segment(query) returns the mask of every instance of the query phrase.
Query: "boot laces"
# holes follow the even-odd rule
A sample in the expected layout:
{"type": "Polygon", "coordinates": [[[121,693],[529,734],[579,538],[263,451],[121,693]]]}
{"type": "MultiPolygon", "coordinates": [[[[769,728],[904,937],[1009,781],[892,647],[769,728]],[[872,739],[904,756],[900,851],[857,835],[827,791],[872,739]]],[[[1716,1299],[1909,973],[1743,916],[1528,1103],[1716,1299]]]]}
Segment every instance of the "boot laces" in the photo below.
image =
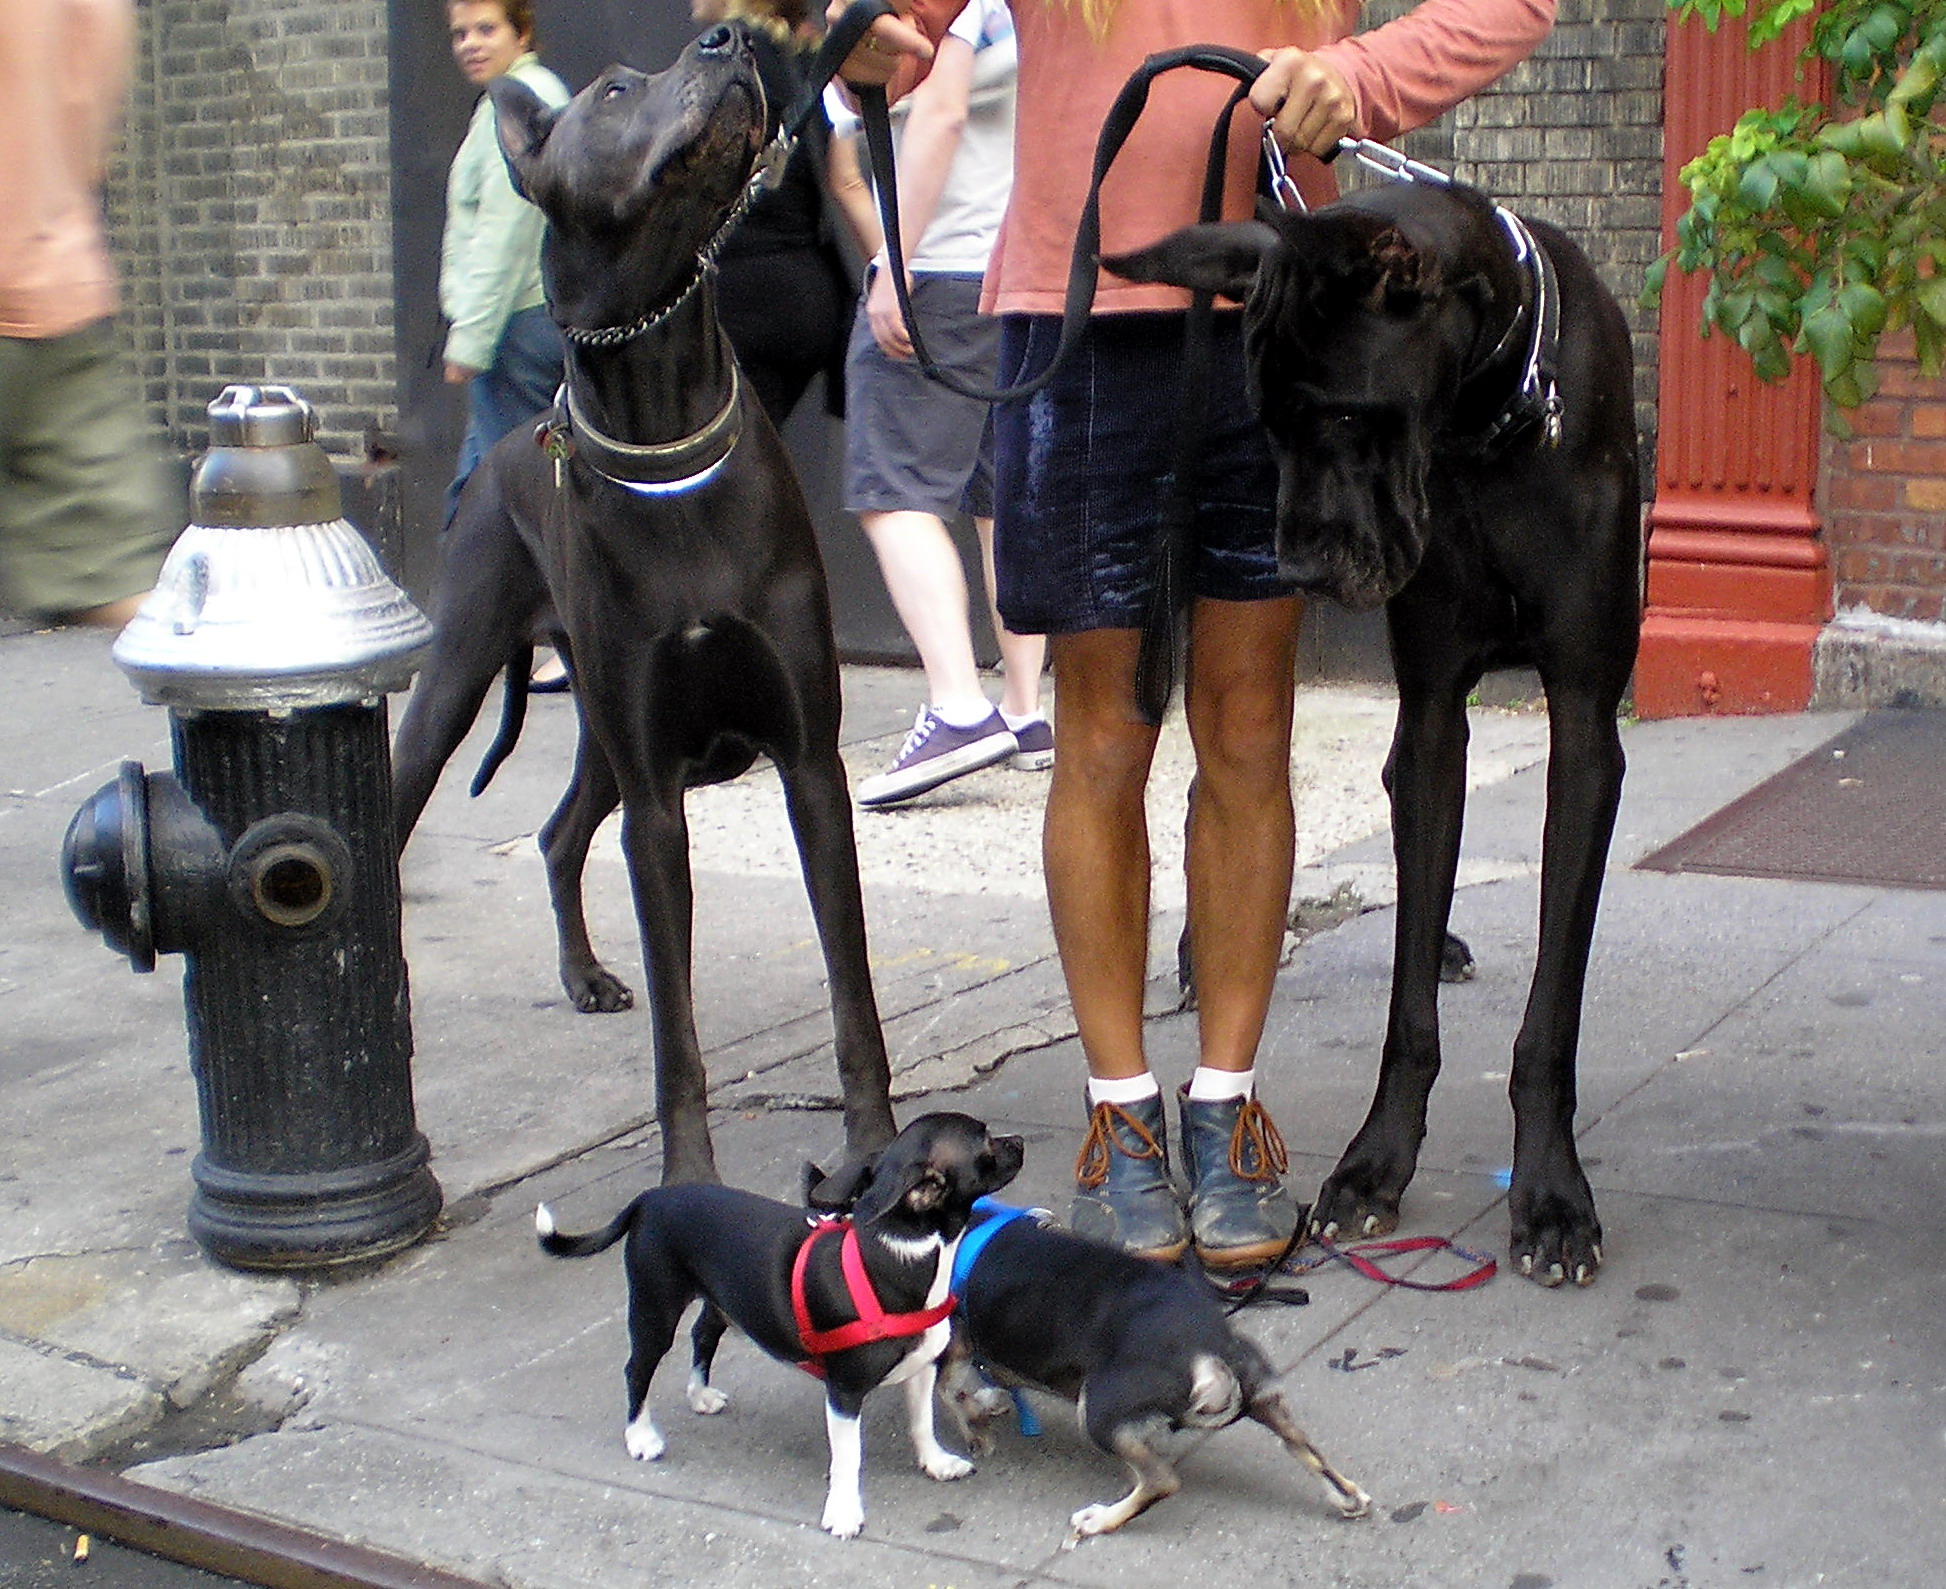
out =
{"type": "Polygon", "coordinates": [[[1109,1102],[1100,1102],[1091,1109],[1089,1128],[1076,1162],[1075,1174],[1078,1186],[1091,1190],[1102,1185],[1108,1178],[1112,1154],[1117,1151],[1132,1159],[1164,1158],[1164,1150],[1152,1132],[1135,1116],[1122,1106],[1109,1102]]]}
{"type": "Polygon", "coordinates": [[[1281,1177],[1288,1167],[1288,1156],[1285,1144],[1276,1126],[1259,1101],[1252,1097],[1244,1101],[1233,1130],[1229,1147],[1230,1168],[1239,1178],[1255,1181],[1268,1181],[1281,1177]]]}

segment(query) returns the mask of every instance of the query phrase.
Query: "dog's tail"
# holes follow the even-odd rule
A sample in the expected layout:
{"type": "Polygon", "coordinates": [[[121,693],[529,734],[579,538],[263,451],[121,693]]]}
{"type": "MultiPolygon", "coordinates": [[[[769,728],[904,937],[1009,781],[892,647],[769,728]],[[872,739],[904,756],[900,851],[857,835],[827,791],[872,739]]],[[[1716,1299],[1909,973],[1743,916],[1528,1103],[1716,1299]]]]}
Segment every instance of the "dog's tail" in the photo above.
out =
{"type": "Polygon", "coordinates": [[[488,786],[493,776],[515,748],[524,722],[528,694],[527,683],[532,665],[532,646],[521,646],[510,658],[505,672],[501,718],[496,735],[472,781],[469,792],[472,797],[478,797],[488,786]]]}
{"type": "Polygon", "coordinates": [[[601,1252],[616,1243],[632,1228],[639,1204],[632,1202],[600,1230],[580,1235],[569,1235],[558,1231],[552,1212],[545,1203],[537,1205],[535,1220],[538,1243],[543,1251],[556,1257],[581,1257],[601,1252]]]}
{"type": "Polygon", "coordinates": [[[1198,1353],[1191,1366],[1191,1394],[1183,1420],[1186,1426],[1194,1428],[1221,1428],[1237,1420],[1245,1412],[1245,1398],[1242,1386],[1234,1369],[1220,1357],[1212,1353],[1198,1353]]]}

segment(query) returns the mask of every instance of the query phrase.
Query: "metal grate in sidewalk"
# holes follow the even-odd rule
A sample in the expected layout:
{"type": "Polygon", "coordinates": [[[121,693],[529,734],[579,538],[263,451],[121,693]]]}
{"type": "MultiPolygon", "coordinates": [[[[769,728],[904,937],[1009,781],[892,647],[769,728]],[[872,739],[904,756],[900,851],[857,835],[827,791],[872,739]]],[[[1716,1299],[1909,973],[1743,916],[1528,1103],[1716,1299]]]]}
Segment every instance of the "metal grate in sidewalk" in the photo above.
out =
{"type": "Polygon", "coordinates": [[[1946,889],[1946,711],[1890,710],[1871,714],[1638,863],[1638,869],[1876,885],[1922,889],[1946,889]]]}

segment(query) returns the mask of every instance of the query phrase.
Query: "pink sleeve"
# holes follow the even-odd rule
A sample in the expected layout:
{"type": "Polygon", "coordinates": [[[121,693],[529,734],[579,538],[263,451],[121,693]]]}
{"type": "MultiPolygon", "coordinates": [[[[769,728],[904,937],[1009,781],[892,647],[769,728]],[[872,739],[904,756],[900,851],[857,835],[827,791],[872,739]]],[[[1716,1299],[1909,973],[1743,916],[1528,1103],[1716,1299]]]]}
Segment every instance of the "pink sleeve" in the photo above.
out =
{"type": "Polygon", "coordinates": [[[1384,141],[1429,122],[1507,73],[1539,46],[1554,22],[1556,0],[1424,0],[1407,14],[1376,29],[1321,46],[1316,52],[1344,73],[1356,97],[1359,131],[1365,136],[1384,141]]]}

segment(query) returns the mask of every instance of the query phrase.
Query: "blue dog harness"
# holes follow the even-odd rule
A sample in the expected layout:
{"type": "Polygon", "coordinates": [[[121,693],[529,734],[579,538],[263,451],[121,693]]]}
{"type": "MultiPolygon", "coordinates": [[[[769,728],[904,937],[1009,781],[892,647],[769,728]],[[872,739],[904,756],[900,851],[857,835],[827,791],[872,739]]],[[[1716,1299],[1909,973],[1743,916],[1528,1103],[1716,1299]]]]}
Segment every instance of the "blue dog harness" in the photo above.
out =
{"type": "MultiPolygon", "coordinates": [[[[990,1197],[975,1199],[973,1209],[980,1222],[967,1228],[956,1251],[949,1289],[954,1297],[964,1297],[967,1279],[988,1242],[1011,1222],[1024,1217],[1039,1218],[1044,1211],[1006,1205],[990,1197]]],[[[1023,1393],[1018,1388],[1009,1388],[1014,1405],[1018,1429],[1024,1437],[1039,1436],[1040,1425],[1023,1393]]]]}

